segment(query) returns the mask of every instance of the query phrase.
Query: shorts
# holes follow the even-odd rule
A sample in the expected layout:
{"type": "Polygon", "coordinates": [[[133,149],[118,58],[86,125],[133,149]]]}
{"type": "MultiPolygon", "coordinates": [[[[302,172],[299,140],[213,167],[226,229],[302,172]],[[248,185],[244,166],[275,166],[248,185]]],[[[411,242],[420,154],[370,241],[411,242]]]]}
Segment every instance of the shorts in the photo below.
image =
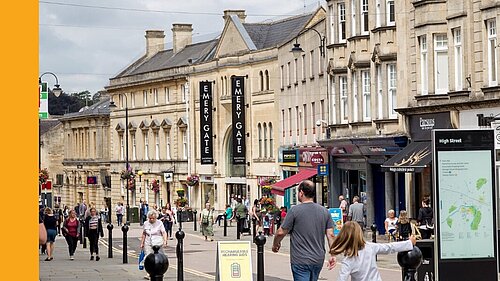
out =
{"type": "Polygon", "coordinates": [[[51,242],[55,242],[55,239],[57,234],[57,230],[55,229],[47,229],[47,243],[51,242]]]}

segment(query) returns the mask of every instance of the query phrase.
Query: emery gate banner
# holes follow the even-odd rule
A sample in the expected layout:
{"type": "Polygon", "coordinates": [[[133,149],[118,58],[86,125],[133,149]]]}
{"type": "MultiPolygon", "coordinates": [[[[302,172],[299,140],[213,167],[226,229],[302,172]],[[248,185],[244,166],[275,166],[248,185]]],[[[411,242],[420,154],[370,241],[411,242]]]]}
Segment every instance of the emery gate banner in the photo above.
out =
{"type": "Polygon", "coordinates": [[[201,147],[201,164],[213,164],[213,127],[212,116],[213,112],[212,107],[212,83],[208,81],[200,81],[200,125],[201,147]]]}
{"type": "Polygon", "coordinates": [[[233,126],[232,130],[233,152],[233,164],[245,164],[246,160],[245,159],[246,152],[245,141],[245,114],[244,91],[244,77],[240,76],[234,76],[231,81],[232,87],[232,122],[233,126]]]}

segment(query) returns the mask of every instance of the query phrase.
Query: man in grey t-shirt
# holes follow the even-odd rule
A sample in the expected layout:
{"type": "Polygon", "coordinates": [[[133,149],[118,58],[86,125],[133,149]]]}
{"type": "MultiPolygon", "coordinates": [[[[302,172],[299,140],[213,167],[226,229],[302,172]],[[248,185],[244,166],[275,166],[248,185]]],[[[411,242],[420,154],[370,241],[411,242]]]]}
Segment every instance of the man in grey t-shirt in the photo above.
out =
{"type": "MultiPolygon", "coordinates": [[[[333,241],[333,222],[327,209],[313,201],[315,194],[315,187],[313,182],[306,180],[301,183],[298,188],[298,200],[302,203],[292,207],[287,214],[284,221],[279,229],[278,229],[273,242],[273,252],[278,252],[280,248],[282,239],[290,232],[290,257],[292,274],[295,281],[313,281],[318,280],[319,274],[323,266],[325,255],[325,234],[328,240],[330,246],[333,241]]],[[[335,257],[330,257],[329,262],[329,269],[333,268],[336,262],[335,257]]]]}
{"type": "Polygon", "coordinates": [[[354,195],[353,200],[353,204],[351,204],[349,208],[348,219],[349,220],[357,222],[361,227],[362,231],[364,228],[364,204],[360,203],[359,202],[359,197],[354,195]]]}

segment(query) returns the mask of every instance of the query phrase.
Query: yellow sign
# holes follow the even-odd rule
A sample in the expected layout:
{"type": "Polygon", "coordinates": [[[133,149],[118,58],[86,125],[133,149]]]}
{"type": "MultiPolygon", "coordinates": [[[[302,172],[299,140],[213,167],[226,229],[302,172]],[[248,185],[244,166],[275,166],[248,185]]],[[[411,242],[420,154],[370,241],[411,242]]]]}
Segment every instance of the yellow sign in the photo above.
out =
{"type": "Polygon", "coordinates": [[[218,241],[217,260],[217,273],[216,280],[221,281],[253,281],[251,257],[251,248],[250,241],[218,241]]]}

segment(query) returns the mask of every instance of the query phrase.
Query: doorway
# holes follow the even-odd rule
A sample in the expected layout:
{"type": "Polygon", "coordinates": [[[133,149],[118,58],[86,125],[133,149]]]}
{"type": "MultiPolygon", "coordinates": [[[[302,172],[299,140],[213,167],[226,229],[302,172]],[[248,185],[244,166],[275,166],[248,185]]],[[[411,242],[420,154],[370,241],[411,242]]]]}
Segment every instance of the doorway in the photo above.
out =
{"type": "Polygon", "coordinates": [[[235,184],[230,183],[226,184],[226,204],[231,204],[231,199],[232,195],[235,195],[240,198],[247,197],[247,195],[246,184],[235,184]]]}

